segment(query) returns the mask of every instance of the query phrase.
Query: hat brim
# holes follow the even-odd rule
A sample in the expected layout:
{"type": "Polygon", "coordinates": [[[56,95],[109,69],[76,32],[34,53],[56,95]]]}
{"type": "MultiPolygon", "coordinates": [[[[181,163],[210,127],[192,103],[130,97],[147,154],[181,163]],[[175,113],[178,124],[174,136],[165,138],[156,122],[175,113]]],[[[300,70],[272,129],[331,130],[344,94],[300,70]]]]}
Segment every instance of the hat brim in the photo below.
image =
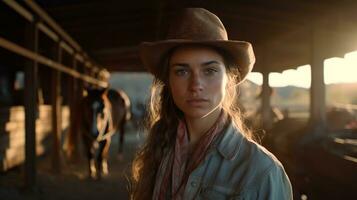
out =
{"type": "Polygon", "coordinates": [[[169,40],[154,42],[143,42],[140,46],[140,56],[142,61],[144,65],[148,70],[151,73],[158,78],[162,80],[162,77],[158,76],[162,70],[160,65],[163,59],[171,49],[178,46],[188,44],[201,44],[210,46],[222,49],[228,53],[232,56],[235,67],[237,67],[239,71],[241,79],[240,82],[241,82],[245,79],[247,75],[252,69],[255,62],[255,58],[252,46],[249,42],[241,41],[224,40],[212,41],[196,41],[188,40],[176,39],[174,40],[169,40]]]}

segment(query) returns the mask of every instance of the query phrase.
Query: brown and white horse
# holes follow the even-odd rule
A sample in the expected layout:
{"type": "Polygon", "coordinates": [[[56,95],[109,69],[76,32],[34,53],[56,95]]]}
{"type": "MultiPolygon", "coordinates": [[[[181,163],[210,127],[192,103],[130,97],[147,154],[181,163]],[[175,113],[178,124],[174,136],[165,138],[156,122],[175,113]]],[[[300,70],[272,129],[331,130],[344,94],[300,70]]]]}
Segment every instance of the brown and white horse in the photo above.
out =
{"type": "Polygon", "coordinates": [[[127,94],[122,90],[117,90],[109,89],[107,93],[107,96],[111,104],[113,116],[113,121],[118,122],[113,125],[117,125],[113,128],[118,131],[119,131],[118,151],[118,155],[121,160],[123,156],[123,147],[125,132],[125,124],[130,120],[132,116],[131,111],[131,103],[129,98],[127,94]],[[125,109],[122,108],[124,107],[125,109]]]}
{"type": "MultiPolygon", "coordinates": [[[[88,161],[88,169],[90,178],[97,179],[101,178],[102,175],[108,174],[108,165],[107,163],[110,144],[112,135],[119,131],[120,133],[119,153],[122,154],[124,135],[124,129],[125,123],[129,120],[131,115],[130,108],[130,102],[128,96],[122,91],[111,89],[87,89],[87,95],[79,101],[78,109],[76,113],[77,119],[76,125],[77,131],[70,132],[70,134],[75,134],[80,133],[85,151],[88,161]]],[[[74,142],[68,142],[69,149],[73,149],[74,142]]]]}

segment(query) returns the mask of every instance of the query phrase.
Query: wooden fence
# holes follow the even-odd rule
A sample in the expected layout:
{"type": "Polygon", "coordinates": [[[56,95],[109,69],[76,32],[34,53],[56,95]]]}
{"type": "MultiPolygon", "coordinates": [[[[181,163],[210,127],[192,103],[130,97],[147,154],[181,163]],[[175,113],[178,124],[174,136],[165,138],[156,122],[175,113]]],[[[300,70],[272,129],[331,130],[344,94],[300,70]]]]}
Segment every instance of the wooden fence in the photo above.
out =
{"type": "MultiPolygon", "coordinates": [[[[0,171],[5,171],[24,162],[25,158],[25,115],[23,106],[15,106],[7,108],[0,108],[0,171]]],[[[45,151],[49,150],[48,142],[44,142],[50,138],[52,129],[51,124],[52,121],[51,116],[51,106],[47,105],[40,105],[39,108],[39,116],[36,122],[36,156],[42,155],[45,151]]],[[[69,110],[68,106],[62,108],[62,123],[61,128],[63,132],[68,127],[69,123],[69,110]]]]}
{"type": "MultiPolygon", "coordinates": [[[[0,37],[0,47],[13,54],[25,58],[23,63],[25,76],[24,103],[23,107],[5,108],[0,117],[6,117],[0,124],[1,134],[0,147],[1,169],[6,169],[21,162],[25,158],[24,172],[25,186],[30,189],[36,187],[36,178],[37,174],[36,161],[36,157],[44,151],[41,141],[47,136],[52,137],[52,147],[53,151],[52,160],[52,167],[54,171],[60,172],[60,140],[62,129],[61,127],[65,121],[73,121],[74,116],[70,114],[82,92],[84,83],[94,85],[101,87],[107,87],[108,83],[98,79],[100,72],[105,69],[96,64],[73,38],[68,34],[38,5],[32,0],[4,0],[0,2],[0,8],[6,8],[17,15],[26,22],[23,32],[25,36],[25,44],[19,44],[8,38],[0,37]],[[38,106],[38,80],[45,77],[40,77],[39,72],[39,65],[46,67],[51,70],[50,77],[51,83],[51,105],[47,106],[38,106]],[[61,85],[61,76],[70,77],[67,83],[68,87],[65,88],[68,95],[69,116],[63,116],[64,112],[62,108],[61,85]],[[46,37],[52,41],[54,50],[49,57],[42,55],[39,51],[40,37],[46,37]],[[63,57],[65,53],[73,58],[70,64],[64,64],[63,57]]],[[[8,27],[17,27],[21,29],[20,25],[6,18],[2,18],[3,21],[12,24],[8,27]]],[[[71,123],[68,129],[72,128],[71,123]]],[[[7,27],[1,27],[6,30],[7,27]]]]}

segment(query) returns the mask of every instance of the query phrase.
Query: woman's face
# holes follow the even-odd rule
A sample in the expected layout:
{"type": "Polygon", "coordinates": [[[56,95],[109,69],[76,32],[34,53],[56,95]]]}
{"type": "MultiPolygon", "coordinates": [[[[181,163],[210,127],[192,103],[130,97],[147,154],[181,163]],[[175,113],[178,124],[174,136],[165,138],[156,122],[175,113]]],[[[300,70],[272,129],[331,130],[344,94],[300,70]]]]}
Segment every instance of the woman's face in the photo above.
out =
{"type": "Polygon", "coordinates": [[[185,46],[179,48],[174,51],[169,61],[169,84],[174,101],[177,107],[184,113],[186,117],[195,118],[203,118],[214,112],[220,112],[223,99],[224,100],[227,81],[226,69],[224,63],[223,57],[217,52],[209,47],[199,46],[185,46]]]}

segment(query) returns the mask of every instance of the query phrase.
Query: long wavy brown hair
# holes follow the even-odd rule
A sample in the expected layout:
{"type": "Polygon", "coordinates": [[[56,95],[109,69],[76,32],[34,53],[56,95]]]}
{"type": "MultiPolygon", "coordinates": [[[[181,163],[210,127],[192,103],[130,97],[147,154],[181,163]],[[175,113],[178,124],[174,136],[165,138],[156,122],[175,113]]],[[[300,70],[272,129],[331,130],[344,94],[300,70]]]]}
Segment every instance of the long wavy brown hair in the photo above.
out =
{"type": "MultiPolygon", "coordinates": [[[[130,190],[131,199],[139,200],[152,199],[153,189],[154,189],[156,176],[161,160],[167,151],[174,146],[176,136],[176,132],[179,120],[183,118],[183,113],[174,103],[170,90],[168,82],[169,66],[168,68],[169,59],[174,51],[180,47],[176,47],[167,54],[162,62],[163,69],[162,74],[157,75],[154,80],[151,89],[151,95],[148,110],[146,125],[148,132],[147,140],[142,147],[137,153],[132,165],[132,176],[130,190]]],[[[253,139],[251,131],[242,123],[242,119],[239,107],[236,103],[237,84],[241,81],[238,68],[232,64],[232,57],[227,53],[220,49],[214,47],[210,47],[222,55],[225,63],[228,81],[227,82],[227,92],[222,104],[222,108],[228,115],[233,124],[249,139],[253,139]]]]}

